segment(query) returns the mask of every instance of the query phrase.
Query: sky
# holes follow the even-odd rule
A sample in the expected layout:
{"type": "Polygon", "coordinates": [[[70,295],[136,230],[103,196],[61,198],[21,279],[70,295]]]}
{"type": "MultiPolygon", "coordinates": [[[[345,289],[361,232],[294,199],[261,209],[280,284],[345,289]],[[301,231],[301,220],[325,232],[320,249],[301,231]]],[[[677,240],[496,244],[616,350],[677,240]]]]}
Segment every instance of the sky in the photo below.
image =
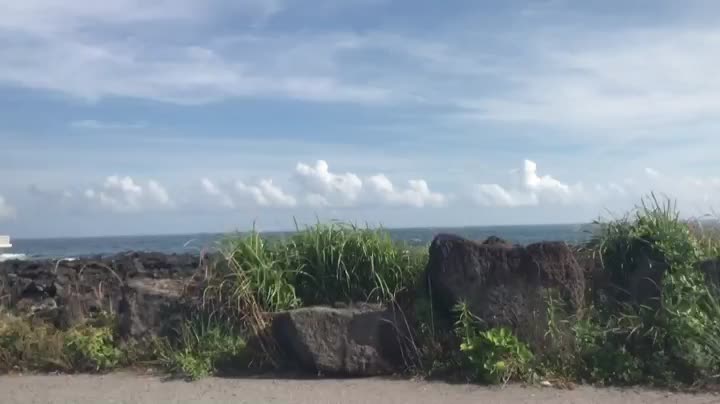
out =
{"type": "Polygon", "coordinates": [[[713,1],[579,1],[281,0],[0,0],[0,232],[17,237],[42,237],[219,232],[241,229],[281,230],[318,220],[339,220],[395,227],[576,223],[621,215],[652,191],[676,200],[684,215],[693,216],[714,212],[720,199],[720,74],[716,73],[720,62],[720,3],[713,1]]]}

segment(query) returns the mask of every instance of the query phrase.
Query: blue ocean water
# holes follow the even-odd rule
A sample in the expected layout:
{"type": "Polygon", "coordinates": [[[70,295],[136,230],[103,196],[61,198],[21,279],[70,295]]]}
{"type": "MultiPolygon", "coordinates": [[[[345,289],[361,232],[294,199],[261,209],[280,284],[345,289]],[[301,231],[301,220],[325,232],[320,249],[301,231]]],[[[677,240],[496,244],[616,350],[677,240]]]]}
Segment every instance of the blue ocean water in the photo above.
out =
{"type": "MultiPolygon", "coordinates": [[[[70,258],[99,255],[109,255],[127,251],[151,251],[169,253],[198,252],[215,247],[224,234],[205,234],[95,237],[88,238],[20,239],[13,239],[13,248],[0,254],[0,260],[14,258],[36,259],[49,258],[53,259],[70,258]]],[[[437,233],[453,233],[470,239],[481,240],[494,235],[518,244],[528,244],[539,241],[563,241],[574,244],[589,240],[591,225],[578,224],[574,225],[489,226],[485,227],[388,229],[389,234],[395,239],[414,245],[424,245],[429,243],[437,233]]],[[[283,236],[291,233],[265,233],[271,236],[283,236]]]]}

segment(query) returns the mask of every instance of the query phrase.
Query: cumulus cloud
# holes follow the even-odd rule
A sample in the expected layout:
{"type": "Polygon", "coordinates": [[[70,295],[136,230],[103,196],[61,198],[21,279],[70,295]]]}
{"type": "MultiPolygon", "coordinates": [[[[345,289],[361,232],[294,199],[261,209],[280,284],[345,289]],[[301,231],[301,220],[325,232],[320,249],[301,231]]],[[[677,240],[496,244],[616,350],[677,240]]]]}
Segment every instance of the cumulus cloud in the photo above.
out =
{"type": "Polygon", "coordinates": [[[167,191],[164,187],[154,180],[150,180],[148,183],[147,189],[150,199],[162,205],[171,205],[172,202],[167,191]]]}
{"type": "Polygon", "coordinates": [[[145,185],[137,183],[134,179],[128,176],[122,177],[115,175],[106,178],[104,184],[98,190],[91,188],[85,190],[84,195],[87,200],[99,203],[101,206],[117,212],[132,212],[141,210],[147,208],[170,207],[174,205],[166,189],[160,184],[153,180],[149,180],[145,185]]]}
{"type": "Polygon", "coordinates": [[[397,188],[388,177],[381,173],[363,179],[357,174],[349,172],[343,173],[335,173],[330,171],[328,163],[324,160],[318,160],[314,166],[300,162],[296,167],[295,176],[304,193],[304,202],[310,206],[319,207],[349,207],[364,204],[382,204],[396,206],[400,205],[413,207],[442,206],[447,203],[447,196],[431,190],[425,180],[421,179],[409,180],[406,188],[397,188]]]}
{"type": "Polygon", "coordinates": [[[204,177],[201,181],[202,187],[206,194],[216,198],[217,201],[223,206],[229,208],[234,208],[235,204],[232,198],[226,193],[222,190],[209,179],[204,177]]]}
{"type": "Polygon", "coordinates": [[[544,201],[551,203],[568,203],[580,199],[583,195],[583,189],[582,184],[571,186],[549,175],[538,175],[537,164],[530,160],[525,160],[520,176],[519,186],[515,189],[508,189],[498,184],[480,184],[475,186],[473,190],[473,197],[478,204],[489,206],[501,206],[508,207],[537,205],[544,201]]]}
{"type": "Polygon", "coordinates": [[[273,183],[271,179],[264,179],[259,181],[257,185],[248,185],[241,181],[236,182],[236,189],[242,194],[251,196],[254,201],[260,206],[271,207],[294,207],[297,203],[295,197],[286,193],[278,186],[273,183]]]}
{"type": "Polygon", "coordinates": [[[330,172],[328,162],[319,159],[313,167],[303,163],[298,163],[295,172],[297,180],[307,193],[306,200],[309,203],[316,206],[339,205],[350,205],[357,200],[362,190],[363,184],[361,179],[356,174],[350,173],[338,174],[330,172]]]}
{"type": "Polygon", "coordinates": [[[5,199],[3,196],[0,196],[0,220],[13,217],[16,213],[16,209],[7,201],[5,199]]]}
{"type": "Polygon", "coordinates": [[[242,200],[250,200],[259,207],[293,207],[297,205],[297,201],[295,197],[285,191],[279,186],[274,183],[272,179],[263,179],[253,184],[237,180],[228,192],[207,178],[203,178],[201,181],[202,186],[206,194],[213,197],[223,206],[229,208],[234,208],[243,202],[242,200]]]}
{"type": "Polygon", "coordinates": [[[445,205],[447,201],[447,197],[443,194],[431,191],[426,181],[421,179],[411,180],[408,181],[408,188],[402,189],[396,189],[392,182],[383,174],[379,174],[367,178],[367,184],[371,191],[380,196],[383,201],[392,205],[405,205],[420,208],[426,206],[430,206],[437,207],[445,205]]]}
{"type": "Polygon", "coordinates": [[[512,193],[498,184],[478,184],[473,191],[473,199],[479,204],[485,206],[491,206],[510,207],[526,205],[532,205],[537,204],[537,199],[531,194],[525,194],[517,192],[512,193]]]}

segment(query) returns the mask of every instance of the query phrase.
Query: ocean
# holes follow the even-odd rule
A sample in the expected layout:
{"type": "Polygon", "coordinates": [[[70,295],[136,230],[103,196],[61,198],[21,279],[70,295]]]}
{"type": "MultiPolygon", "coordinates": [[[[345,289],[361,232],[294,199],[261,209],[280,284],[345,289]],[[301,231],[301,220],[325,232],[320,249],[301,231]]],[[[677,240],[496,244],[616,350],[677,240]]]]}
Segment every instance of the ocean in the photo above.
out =
{"type": "MultiPolygon", "coordinates": [[[[81,238],[26,239],[12,239],[13,247],[0,253],[0,261],[11,259],[45,259],[78,258],[87,256],[110,255],[128,251],[150,251],[168,253],[195,253],[216,247],[217,243],[225,234],[213,233],[197,234],[124,236],[81,238]]],[[[494,235],[518,244],[524,245],[540,241],[563,241],[574,244],[587,241],[591,234],[591,225],[578,224],[574,225],[540,225],[465,227],[459,228],[421,228],[387,229],[392,238],[414,245],[427,245],[437,233],[453,233],[470,239],[481,240],[494,235]]],[[[283,236],[291,233],[267,232],[268,236],[283,236]]]]}

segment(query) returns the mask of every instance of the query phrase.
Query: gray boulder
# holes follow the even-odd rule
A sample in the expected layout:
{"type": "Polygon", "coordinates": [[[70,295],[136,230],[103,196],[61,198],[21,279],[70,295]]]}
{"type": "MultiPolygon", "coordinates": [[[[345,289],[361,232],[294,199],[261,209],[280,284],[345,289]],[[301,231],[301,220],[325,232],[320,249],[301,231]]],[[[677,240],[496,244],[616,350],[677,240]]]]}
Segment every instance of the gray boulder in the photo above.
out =
{"type": "Polygon", "coordinates": [[[352,376],[368,376],[392,374],[403,367],[402,343],[405,333],[400,315],[392,310],[376,306],[342,308],[316,307],[303,308],[279,313],[274,316],[272,324],[272,335],[287,358],[294,361],[302,368],[309,371],[326,374],[352,376]]]}
{"type": "Polygon", "coordinates": [[[120,335],[124,338],[141,339],[169,335],[176,331],[181,322],[186,311],[186,307],[183,299],[185,284],[182,280],[174,279],[158,279],[140,278],[129,280],[122,290],[122,296],[118,305],[117,320],[119,324],[120,335]]]}

